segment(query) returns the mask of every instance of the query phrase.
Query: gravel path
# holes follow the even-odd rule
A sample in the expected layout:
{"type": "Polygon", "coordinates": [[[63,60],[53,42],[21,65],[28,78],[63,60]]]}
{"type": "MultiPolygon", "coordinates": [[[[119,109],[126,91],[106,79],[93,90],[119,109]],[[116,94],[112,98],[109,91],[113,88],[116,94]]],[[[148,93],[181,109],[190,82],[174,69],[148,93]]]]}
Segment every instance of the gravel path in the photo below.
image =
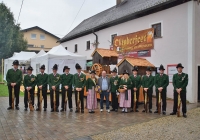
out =
{"type": "Polygon", "coordinates": [[[188,116],[187,118],[172,116],[168,116],[157,119],[151,120],[151,121],[138,124],[132,126],[126,127],[106,133],[96,135],[92,136],[92,139],[97,140],[132,140],[130,139],[139,140],[200,140],[200,108],[196,108],[189,111],[187,112],[188,116]]]}

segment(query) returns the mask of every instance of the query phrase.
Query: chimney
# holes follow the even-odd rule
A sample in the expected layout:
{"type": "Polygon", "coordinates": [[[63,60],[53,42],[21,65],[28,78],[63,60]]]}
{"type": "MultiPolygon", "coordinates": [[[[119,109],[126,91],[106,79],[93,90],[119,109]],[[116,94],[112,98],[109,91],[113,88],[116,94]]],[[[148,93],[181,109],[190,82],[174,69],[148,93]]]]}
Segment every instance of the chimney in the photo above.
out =
{"type": "Polygon", "coordinates": [[[116,0],[116,5],[118,5],[122,2],[124,1],[122,0],[116,0]]]}

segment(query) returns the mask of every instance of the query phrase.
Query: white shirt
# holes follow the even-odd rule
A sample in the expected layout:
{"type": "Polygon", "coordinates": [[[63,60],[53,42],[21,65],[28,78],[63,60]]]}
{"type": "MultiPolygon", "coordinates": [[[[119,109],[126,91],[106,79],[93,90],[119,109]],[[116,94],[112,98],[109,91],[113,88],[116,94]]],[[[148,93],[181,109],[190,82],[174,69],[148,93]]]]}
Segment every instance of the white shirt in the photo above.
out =
{"type": "Polygon", "coordinates": [[[81,76],[81,72],[77,74],[79,75],[77,76],[81,76]]]}
{"type": "Polygon", "coordinates": [[[65,73],[67,75],[70,73],[65,73]]]}

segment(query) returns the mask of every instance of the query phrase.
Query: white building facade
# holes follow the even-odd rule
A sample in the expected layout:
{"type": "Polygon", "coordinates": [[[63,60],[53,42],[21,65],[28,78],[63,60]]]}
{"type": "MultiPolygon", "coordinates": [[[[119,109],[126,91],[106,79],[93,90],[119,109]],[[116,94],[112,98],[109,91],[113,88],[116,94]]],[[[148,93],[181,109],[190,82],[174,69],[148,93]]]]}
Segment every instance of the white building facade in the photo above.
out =
{"type": "MultiPolygon", "coordinates": [[[[198,92],[199,94],[198,85],[198,75],[200,75],[200,71],[198,74],[198,69],[200,66],[200,26],[199,28],[200,20],[200,5],[197,4],[197,1],[188,1],[173,7],[168,8],[160,11],[131,20],[94,32],[98,37],[98,48],[104,48],[109,49],[112,44],[112,35],[115,34],[119,35],[123,35],[131,33],[150,28],[152,28],[152,24],[153,25],[158,23],[161,24],[161,37],[154,39],[154,49],[151,50],[151,57],[143,57],[146,59],[157,67],[161,64],[163,64],[166,70],[165,73],[167,73],[167,67],[170,65],[175,65],[179,63],[182,63],[184,67],[184,72],[189,74],[189,81],[187,89],[187,99],[190,103],[194,103],[198,102],[198,92]]],[[[68,51],[75,52],[78,54],[87,56],[87,60],[92,60],[91,55],[95,48],[91,43],[92,43],[96,40],[96,36],[92,33],[85,35],[65,41],[61,41],[62,46],[67,47],[68,51]],[[90,40],[90,49],[87,44],[90,40]]],[[[173,98],[173,86],[171,82],[168,87],[168,91],[167,95],[169,98],[173,98]]]]}

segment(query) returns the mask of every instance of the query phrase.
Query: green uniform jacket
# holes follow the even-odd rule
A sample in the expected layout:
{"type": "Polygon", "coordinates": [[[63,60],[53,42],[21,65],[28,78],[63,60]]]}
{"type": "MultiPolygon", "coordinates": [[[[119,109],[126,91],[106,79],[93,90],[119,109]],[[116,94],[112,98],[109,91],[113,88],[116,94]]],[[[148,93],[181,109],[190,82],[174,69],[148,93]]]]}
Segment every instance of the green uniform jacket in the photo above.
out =
{"type": "Polygon", "coordinates": [[[36,78],[36,76],[32,74],[31,76],[27,75],[24,77],[24,88],[26,89],[28,87],[32,87],[32,89],[34,89],[37,83],[36,78]]]}
{"type": "Polygon", "coordinates": [[[119,89],[120,78],[117,76],[113,77],[110,77],[110,81],[111,89],[110,91],[113,93],[117,92],[115,91],[119,89]]]}
{"type": "Polygon", "coordinates": [[[42,75],[43,74],[39,74],[37,75],[37,79],[36,82],[37,80],[37,85],[38,87],[42,85],[42,90],[47,90],[48,76],[49,75],[45,73],[42,75]]]}
{"type": "Polygon", "coordinates": [[[81,72],[80,78],[77,72],[75,75],[74,73],[73,79],[73,83],[72,83],[75,89],[76,88],[84,88],[86,80],[86,75],[82,73],[81,72]]]}
{"type": "Polygon", "coordinates": [[[69,74],[65,75],[67,74],[62,74],[61,77],[62,90],[64,90],[66,85],[67,86],[68,86],[69,89],[72,89],[72,85],[73,75],[71,74],[69,74]]]}
{"type": "Polygon", "coordinates": [[[129,77],[126,82],[125,80],[121,78],[119,84],[119,86],[126,85],[127,85],[127,89],[131,89],[132,85],[131,79],[129,77]]]}
{"type": "Polygon", "coordinates": [[[154,78],[154,82],[156,89],[157,92],[158,90],[159,89],[157,88],[162,87],[165,92],[167,88],[167,87],[169,84],[169,76],[165,74],[164,73],[161,77],[160,74],[157,74],[154,78]]]}
{"type": "Polygon", "coordinates": [[[142,79],[142,87],[144,88],[148,88],[149,90],[153,90],[154,82],[154,78],[151,74],[148,78],[145,74],[142,79]]]}
{"type": "Polygon", "coordinates": [[[179,73],[173,75],[173,82],[174,90],[175,92],[177,88],[182,88],[183,91],[186,91],[186,88],[188,84],[188,74],[184,73],[183,73],[180,75],[177,74],[179,73]]]}
{"type": "Polygon", "coordinates": [[[139,90],[141,86],[141,76],[137,75],[135,78],[134,75],[132,75],[128,78],[130,78],[132,82],[132,87],[130,88],[134,89],[132,88],[137,88],[137,90],[139,90]]]}
{"type": "Polygon", "coordinates": [[[58,74],[57,74],[54,76],[52,72],[50,75],[49,73],[48,79],[49,89],[52,90],[52,86],[55,86],[56,87],[56,91],[59,91],[59,86],[61,82],[61,76],[58,74]]]}
{"type": "Polygon", "coordinates": [[[22,74],[21,70],[17,69],[16,71],[13,69],[9,69],[6,75],[7,86],[8,85],[9,87],[11,83],[16,83],[16,85],[20,86],[21,84],[22,78],[22,74]]]}
{"type": "Polygon", "coordinates": [[[86,81],[85,87],[86,85],[86,91],[89,91],[87,90],[92,89],[93,85],[95,89],[96,83],[97,82],[95,82],[90,78],[89,77],[86,81]]]}

